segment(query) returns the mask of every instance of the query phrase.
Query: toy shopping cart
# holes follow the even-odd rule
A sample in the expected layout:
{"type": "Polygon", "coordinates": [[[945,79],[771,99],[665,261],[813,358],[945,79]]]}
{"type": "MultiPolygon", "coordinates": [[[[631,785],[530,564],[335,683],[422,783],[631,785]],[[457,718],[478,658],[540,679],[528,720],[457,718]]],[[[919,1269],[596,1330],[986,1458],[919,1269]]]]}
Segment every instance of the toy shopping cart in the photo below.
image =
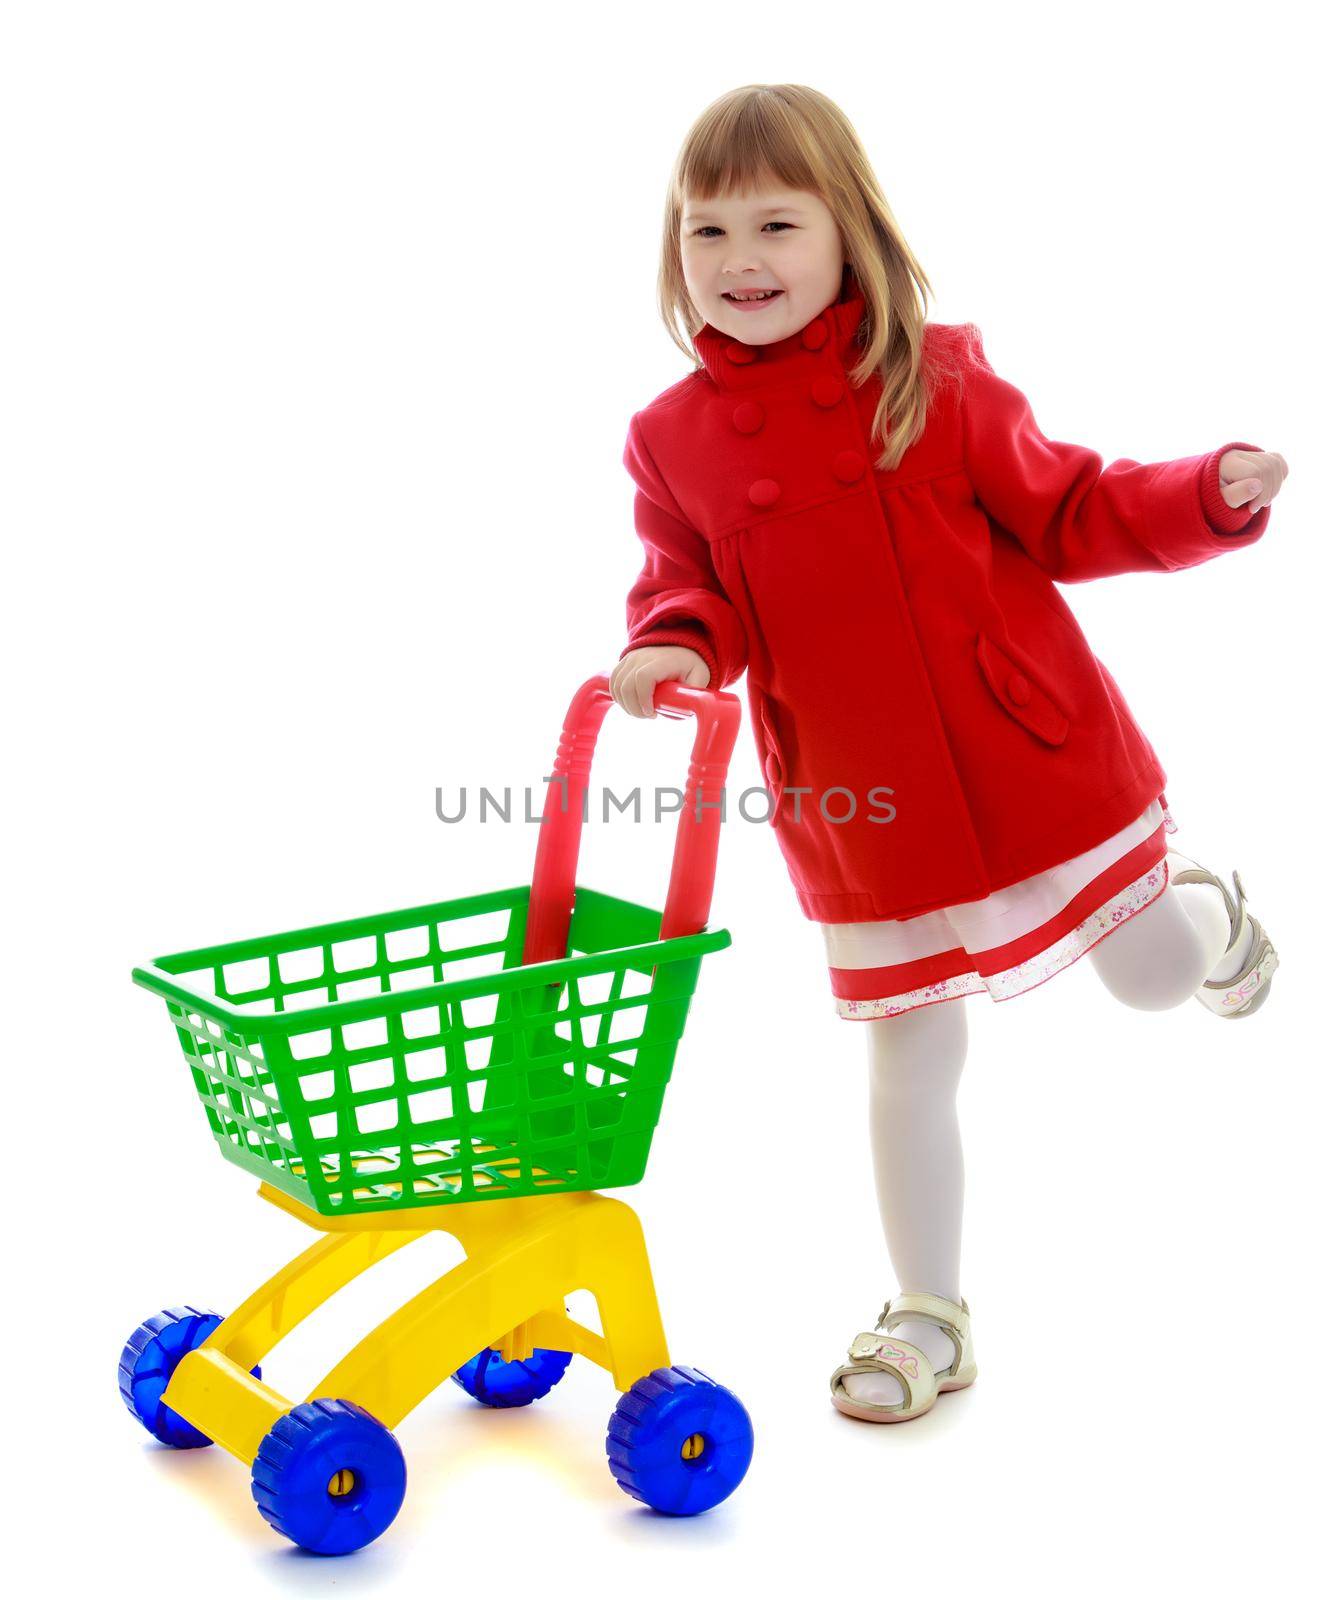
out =
{"type": "Polygon", "coordinates": [[[591,760],[611,695],[601,675],[579,689],[567,715],[539,830],[532,885],[170,956],[133,971],[135,982],[163,997],[221,1154],[259,1178],[261,1195],[323,1235],[228,1317],[184,1306],[150,1317],[125,1345],[119,1383],[128,1408],[159,1441],[181,1449],[217,1443],[252,1468],[252,1496],[271,1527],[306,1549],[334,1555],[362,1548],[390,1525],[403,1500],[406,1466],[392,1429],[448,1376],[488,1407],[521,1406],[548,1394],[576,1353],[607,1369],[621,1392],[606,1436],[608,1466],[625,1493],[666,1514],[695,1515],[725,1499],[744,1477],[753,1449],[749,1416],[735,1395],[697,1369],[670,1364],[641,1227],[629,1205],[596,1192],[640,1181],[703,956],[731,943],[726,930],[707,930],[726,776],[740,716],[735,696],[662,683],[653,698],[662,715],[695,717],[696,733],[663,912],[575,885],[591,760]],[[264,1382],[259,1362],[290,1331],[366,1268],[438,1228],[459,1239],[466,1259],[385,1319],[296,1404],[264,1382]],[[595,1296],[601,1334],[570,1318],[564,1296],[582,1288],[595,1296]]]}

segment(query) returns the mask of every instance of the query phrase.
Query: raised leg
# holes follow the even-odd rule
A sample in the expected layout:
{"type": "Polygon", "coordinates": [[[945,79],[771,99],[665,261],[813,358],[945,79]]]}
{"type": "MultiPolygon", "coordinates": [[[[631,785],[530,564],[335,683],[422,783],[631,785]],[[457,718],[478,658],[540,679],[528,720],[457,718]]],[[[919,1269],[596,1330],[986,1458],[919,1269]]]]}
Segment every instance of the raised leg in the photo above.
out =
{"type": "MultiPolygon", "coordinates": [[[[1231,926],[1220,894],[1214,888],[1199,884],[1169,885],[1155,900],[1114,929],[1088,952],[1091,964],[1109,992],[1129,1007],[1152,1011],[1171,1009],[1192,997],[1200,987],[1224,962],[1231,926]]],[[[1234,966],[1238,952],[1231,952],[1234,966]]]]}

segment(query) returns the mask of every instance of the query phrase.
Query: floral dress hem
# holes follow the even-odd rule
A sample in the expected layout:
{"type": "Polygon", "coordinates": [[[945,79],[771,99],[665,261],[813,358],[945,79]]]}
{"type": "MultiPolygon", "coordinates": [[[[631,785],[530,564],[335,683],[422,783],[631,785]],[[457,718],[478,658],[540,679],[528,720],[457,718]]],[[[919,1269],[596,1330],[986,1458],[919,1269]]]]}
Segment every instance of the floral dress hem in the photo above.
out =
{"type": "Polygon", "coordinates": [[[822,924],[837,1014],[850,1021],[895,1016],[919,1007],[982,992],[998,1003],[1031,990],[1074,963],[1103,938],[1155,900],[1169,884],[1166,836],[1177,829],[1162,795],[1132,823],[1094,849],[975,902],[934,911],[916,918],[857,924],[822,924]]]}

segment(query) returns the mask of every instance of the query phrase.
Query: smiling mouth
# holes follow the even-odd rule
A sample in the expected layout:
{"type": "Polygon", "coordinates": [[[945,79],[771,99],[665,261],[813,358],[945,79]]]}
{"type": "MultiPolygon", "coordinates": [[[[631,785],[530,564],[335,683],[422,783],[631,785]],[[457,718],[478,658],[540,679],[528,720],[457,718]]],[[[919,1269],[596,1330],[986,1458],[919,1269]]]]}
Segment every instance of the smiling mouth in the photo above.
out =
{"type": "Polygon", "coordinates": [[[762,291],[739,296],[730,292],[724,292],[722,297],[732,303],[739,304],[764,303],[769,300],[779,297],[783,292],[778,290],[762,291]]]}

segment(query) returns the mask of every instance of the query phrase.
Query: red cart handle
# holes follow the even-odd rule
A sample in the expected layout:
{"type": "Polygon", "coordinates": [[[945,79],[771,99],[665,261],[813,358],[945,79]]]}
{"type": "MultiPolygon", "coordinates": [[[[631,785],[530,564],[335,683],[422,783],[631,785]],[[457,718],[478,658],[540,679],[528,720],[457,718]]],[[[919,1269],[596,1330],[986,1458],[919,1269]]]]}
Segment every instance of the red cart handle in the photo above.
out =
{"type": "MultiPolygon", "coordinates": [[[[699,932],[705,927],[711,906],[722,813],[720,802],[740,719],[740,699],[726,692],[696,689],[671,680],[655,684],[652,703],[660,714],[675,718],[693,714],[697,724],[659,937],[663,939],[699,932]]],[[[567,713],[540,823],[523,957],[524,964],[564,958],[567,951],[586,790],[600,726],[612,699],[607,676],[598,674],[578,690],[567,713]]]]}

